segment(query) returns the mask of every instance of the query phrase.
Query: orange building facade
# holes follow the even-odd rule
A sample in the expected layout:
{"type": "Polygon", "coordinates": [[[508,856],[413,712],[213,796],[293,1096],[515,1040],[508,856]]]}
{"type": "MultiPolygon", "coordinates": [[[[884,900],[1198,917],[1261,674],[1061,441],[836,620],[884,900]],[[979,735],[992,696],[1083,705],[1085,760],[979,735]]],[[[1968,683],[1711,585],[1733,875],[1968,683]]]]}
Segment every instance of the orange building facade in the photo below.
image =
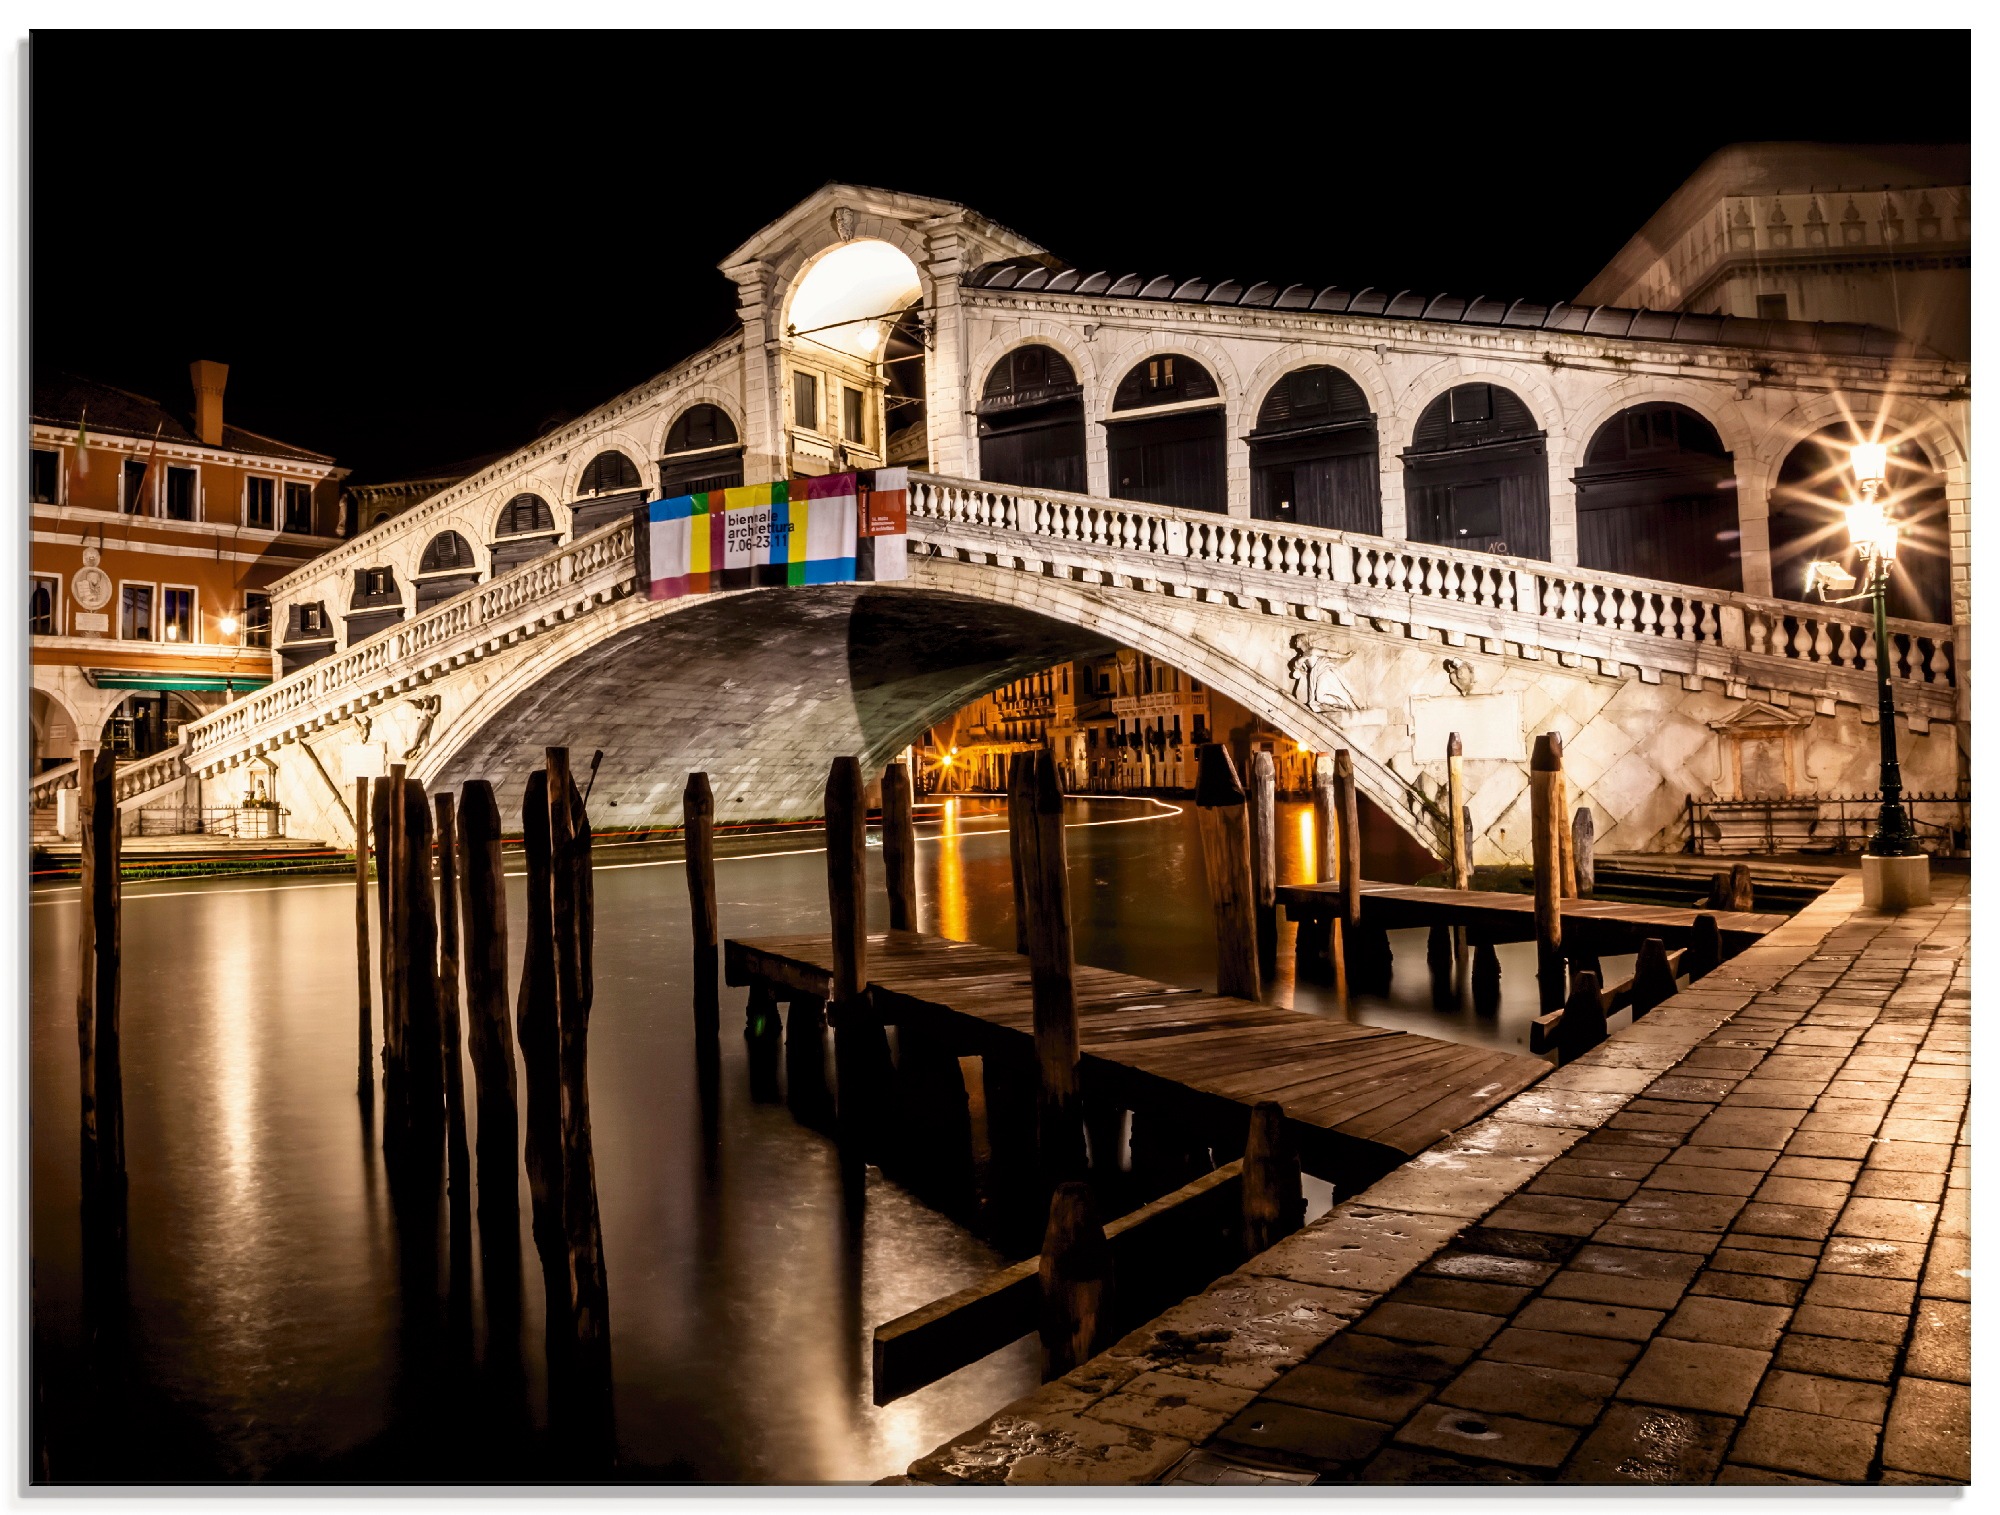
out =
{"type": "Polygon", "coordinates": [[[223,422],[224,364],[196,362],[189,407],[175,407],[86,379],[61,374],[36,379],[30,421],[29,513],[30,519],[31,774],[74,759],[77,748],[110,745],[124,757],[144,757],[176,742],[179,725],[274,677],[268,586],[339,542],[341,470],[331,457],[245,431],[223,422]]]}

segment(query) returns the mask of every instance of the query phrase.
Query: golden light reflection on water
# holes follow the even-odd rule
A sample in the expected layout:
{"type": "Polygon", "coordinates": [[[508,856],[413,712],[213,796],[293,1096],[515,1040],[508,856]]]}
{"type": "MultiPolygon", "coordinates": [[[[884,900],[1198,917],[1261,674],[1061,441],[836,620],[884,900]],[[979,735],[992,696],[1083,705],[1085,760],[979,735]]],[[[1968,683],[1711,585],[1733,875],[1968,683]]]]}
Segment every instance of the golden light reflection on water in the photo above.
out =
{"type": "Polygon", "coordinates": [[[1297,817],[1298,847],[1293,861],[1294,865],[1288,872],[1287,882],[1304,884],[1314,882],[1318,876],[1318,862],[1314,832],[1314,812],[1309,804],[1300,809],[1297,817]]]}
{"type": "Polygon", "coordinates": [[[969,910],[961,848],[961,801],[956,797],[943,799],[941,828],[939,834],[936,899],[937,923],[933,929],[940,935],[962,941],[970,939],[969,910]]]}

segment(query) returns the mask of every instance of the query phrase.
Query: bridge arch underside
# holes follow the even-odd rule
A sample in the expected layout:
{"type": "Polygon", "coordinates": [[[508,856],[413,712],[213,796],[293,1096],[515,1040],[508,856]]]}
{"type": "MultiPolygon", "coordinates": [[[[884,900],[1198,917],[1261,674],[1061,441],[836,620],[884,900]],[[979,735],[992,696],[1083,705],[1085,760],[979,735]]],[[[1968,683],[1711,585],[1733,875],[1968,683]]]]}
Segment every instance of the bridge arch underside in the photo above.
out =
{"type": "Polygon", "coordinates": [[[748,593],[658,607],[661,612],[577,652],[527,687],[511,692],[427,767],[433,787],[482,777],[493,782],[507,828],[517,826],[524,783],[550,745],[567,745],[580,768],[599,747],[605,752],[591,800],[594,824],[602,828],[678,823],[687,773],[708,773],[720,821],[799,819],[820,815],[827,767],[836,755],[859,754],[870,777],[926,727],[1000,684],[1069,658],[1102,656],[1115,645],[1095,630],[1017,607],[929,590],[842,585],[748,593]]]}

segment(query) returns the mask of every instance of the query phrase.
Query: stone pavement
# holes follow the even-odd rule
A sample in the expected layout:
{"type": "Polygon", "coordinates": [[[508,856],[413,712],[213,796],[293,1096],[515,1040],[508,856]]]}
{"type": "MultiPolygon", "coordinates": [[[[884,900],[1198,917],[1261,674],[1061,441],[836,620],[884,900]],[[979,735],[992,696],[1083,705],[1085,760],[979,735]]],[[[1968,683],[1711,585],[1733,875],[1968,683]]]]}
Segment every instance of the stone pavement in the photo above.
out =
{"type": "Polygon", "coordinates": [[[1937,876],[1935,904],[1896,918],[1861,910],[1859,879],[1842,880],[1785,926],[1624,1032],[1094,1358],[912,1464],[908,1481],[935,1484],[1217,1483],[1289,1476],[1348,1483],[1782,1484],[1963,1482],[1970,1476],[1969,884],[1963,877],[1937,876]]]}

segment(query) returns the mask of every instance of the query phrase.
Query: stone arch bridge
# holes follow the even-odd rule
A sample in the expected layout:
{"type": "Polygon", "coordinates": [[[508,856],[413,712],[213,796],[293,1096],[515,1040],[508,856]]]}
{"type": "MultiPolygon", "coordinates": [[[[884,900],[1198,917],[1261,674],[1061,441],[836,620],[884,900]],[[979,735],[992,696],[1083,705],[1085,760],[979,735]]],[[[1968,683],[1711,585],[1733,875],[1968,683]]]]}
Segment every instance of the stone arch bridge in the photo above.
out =
{"type": "MultiPolygon", "coordinates": [[[[618,520],[310,665],[186,728],[182,747],[127,788],[199,781],[218,802],[260,780],[292,813],[293,833],[351,842],[353,780],[399,761],[430,785],[491,778],[509,815],[545,744],[605,750],[593,803],[603,825],[674,824],[686,771],[708,771],[726,820],[814,816],[828,759],[849,752],[879,766],[937,719],[987,689],[1063,659],[1130,645],[1205,681],[1313,750],[1352,749],[1362,791],[1427,846],[1438,847],[1445,732],[1464,733],[1479,861],[1518,860],[1528,849],[1525,755],[1534,732],[1561,731],[1578,800],[1596,808],[1602,846],[1639,850],[1679,847],[1685,797],[1731,794],[1753,743],[1804,792],[1867,791],[1874,783],[1875,647],[1862,614],[1440,547],[926,474],[911,475],[910,578],[895,584],[760,589],[655,603],[637,591],[632,522],[618,520]]],[[[1917,791],[1957,787],[1959,687],[1950,627],[1895,622],[1886,651],[1897,686],[1907,785],[1917,791]]]]}

